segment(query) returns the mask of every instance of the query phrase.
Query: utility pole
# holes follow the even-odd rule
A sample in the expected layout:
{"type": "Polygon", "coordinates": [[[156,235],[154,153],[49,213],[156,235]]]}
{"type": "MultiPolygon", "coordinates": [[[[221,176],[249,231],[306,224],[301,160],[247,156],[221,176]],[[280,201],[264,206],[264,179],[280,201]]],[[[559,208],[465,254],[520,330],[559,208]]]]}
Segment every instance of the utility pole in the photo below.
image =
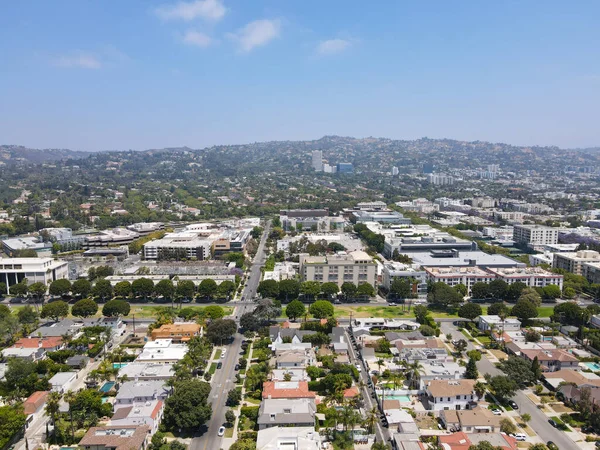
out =
{"type": "Polygon", "coordinates": [[[132,315],[133,323],[133,333],[135,336],[136,331],[135,330],[135,314],[132,315]]]}

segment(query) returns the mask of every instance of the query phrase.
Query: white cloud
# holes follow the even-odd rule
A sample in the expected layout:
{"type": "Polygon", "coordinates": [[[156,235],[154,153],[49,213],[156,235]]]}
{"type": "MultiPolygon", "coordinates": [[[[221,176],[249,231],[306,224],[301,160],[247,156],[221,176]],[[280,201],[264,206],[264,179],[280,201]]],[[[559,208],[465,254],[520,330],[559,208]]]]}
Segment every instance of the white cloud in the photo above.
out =
{"type": "Polygon", "coordinates": [[[332,39],[320,42],[317,47],[317,53],[321,55],[327,55],[336,54],[342,52],[348,48],[351,44],[350,40],[340,39],[332,39]]]}
{"type": "Polygon", "coordinates": [[[164,20],[178,20],[191,21],[197,18],[201,18],[207,20],[217,21],[225,16],[227,9],[221,0],[197,0],[188,2],[180,2],[173,4],[163,6],[156,9],[155,13],[164,20]]]}
{"type": "Polygon", "coordinates": [[[245,52],[249,52],[255,48],[265,45],[272,40],[280,35],[281,25],[280,20],[273,20],[263,19],[250,22],[235,33],[231,33],[227,36],[229,37],[238,43],[241,51],[245,52]]]}
{"type": "Polygon", "coordinates": [[[55,66],[67,68],[101,69],[102,65],[101,61],[95,55],[87,53],[81,52],[73,54],[60,56],[54,59],[53,63],[55,66]]]}
{"type": "Polygon", "coordinates": [[[201,32],[196,31],[192,30],[188,30],[182,37],[183,42],[189,45],[205,48],[211,45],[213,41],[211,37],[201,32]]]}

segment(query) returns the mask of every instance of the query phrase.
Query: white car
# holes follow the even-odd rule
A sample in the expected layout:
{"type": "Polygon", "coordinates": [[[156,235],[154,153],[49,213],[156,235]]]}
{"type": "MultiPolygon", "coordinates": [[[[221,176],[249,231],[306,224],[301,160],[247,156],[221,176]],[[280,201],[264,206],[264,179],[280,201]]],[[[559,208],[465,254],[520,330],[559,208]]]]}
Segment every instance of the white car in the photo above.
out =
{"type": "Polygon", "coordinates": [[[362,371],[360,364],[356,364],[355,366],[360,374],[361,370],[362,371]]]}
{"type": "Polygon", "coordinates": [[[518,433],[511,435],[518,441],[522,441],[520,442],[526,441],[527,437],[527,435],[523,433],[518,433]]]}
{"type": "Polygon", "coordinates": [[[501,410],[497,409],[493,409],[492,411],[493,415],[500,415],[502,414],[501,410]]]}
{"type": "Polygon", "coordinates": [[[223,349],[221,355],[222,360],[224,358],[225,358],[226,351],[227,350],[223,349]]]}
{"type": "Polygon", "coordinates": [[[223,426],[221,426],[218,431],[218,436],[221,437],[224,435],[225,431],[225,427],[223,426]]]}

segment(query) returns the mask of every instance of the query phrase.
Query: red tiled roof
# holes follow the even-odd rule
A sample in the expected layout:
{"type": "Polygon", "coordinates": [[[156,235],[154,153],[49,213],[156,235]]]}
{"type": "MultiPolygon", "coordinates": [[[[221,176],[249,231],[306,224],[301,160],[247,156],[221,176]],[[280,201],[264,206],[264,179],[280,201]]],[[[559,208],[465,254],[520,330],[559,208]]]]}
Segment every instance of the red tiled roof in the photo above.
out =
{"type": "Polygon", "coordinates": [[[528,359],[533,360],[537,356],[539,361],[549,361],[572,362],[577,362],[578,360],[575,356],[563,350],[558,349],[554,350],[523,350],[520,352],[528,358],[528,359]]]}
{"type": "Polygon", "coordinates": [[[151,418],[154,419],[156,419],[160,410],[161,410],[163,404],[163,400],[159,400],[156,405],[154,409],[151,414],[151,418]]]}
{"type": "Polygon", "coordinates": [[[22,338],[15,342],[13,347],[18,348],[45,348],[43,349],[54,348],[60,346],[63,342],[61,337],[46,337],[44,338],[22,338]]]}
{"type": "Polygon", "coordinates": [[[290,399],[297,398],[314,398],[316,394],[308,390],[308,382],[304,381],[294,382],[276,382],[268,381],[263,383],[263,388],[262,399],[274,399],[281,398],[285,399],[290,398],[290,399]],[[297,386],[298,387],[288,387],[291,386],[297,386]]]}
{"type": "Polygon", "coordinates": [[[343,393],[344,398],[351,398],[359,395],[359,391],[357,387],[356,386],[352,386],[344,391],[344,395],[343,393]]]}
{"type": "Polygon", "coordinates": [[[37,411],[38,408],[43,404],[44,404],[49,393],[49,391],[35,391],[30,397],[25,400],[23,405],[25,414],[32,414],[37,411]]]}

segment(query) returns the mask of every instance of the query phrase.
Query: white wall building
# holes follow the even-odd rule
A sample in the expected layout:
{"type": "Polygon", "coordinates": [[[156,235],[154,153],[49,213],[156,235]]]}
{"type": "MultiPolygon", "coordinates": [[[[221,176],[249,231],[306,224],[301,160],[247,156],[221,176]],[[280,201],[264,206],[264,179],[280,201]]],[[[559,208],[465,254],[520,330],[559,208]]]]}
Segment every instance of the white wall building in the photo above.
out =
{"type": "Polygon", "coordinates": [[[553,268],[566,270],[577,275],[583,275],[584,269],[584,265],[588,263],[600,263],[600,253],[592,250],[581,250],[576,252],[558,253],[554,253],[553,262],[553,268]]]}
{"type": "Polygon", "coordinates": [[[180,259],[185,257],[189,259],[194,258],[198,260],[204,260],[210,258],[213,241],[201,236],[196,232],[192,231],[184,231],[180,232],[167,234],[161,239],[154,240],[144,244],[144,259],[167,259],[171,258],[180,259]]]}
{"type": "Polygon", "coordinates": [[[68,264],[66,261],[56,260],[52,258],[0,258],[0,281],[6,284],[10,294],[10,286],[18,283],[26,278],[29,285],[36,282],[41,282],[48,285],[53,281],[60,279],[68,278],[68,264]]]}
{"type": "Polygon", "coordinates": [[[323,169],[323,158],[322,151],[318,150],[312,152],[312,166],[315,171],[322,171],[323,169]]]}
{"type": "Polygon", "coordinates": [[[556,244],[558,241],[558,237],[559,229],[551,227],[536,225],[515,225],[513,232],[513,240],[517,243],[532,245],[541,245],[556,244]]]}
{"type": "Polygon", "coordinates": [[[476,380],[462,379],[460,380],[432,380],[427,386],[425,390],[428,409],[435,411],[450,410],[457,410],[472,409],[477,403],[479,399],[474,389],[476,380]]]}
{"type": "Polygon", "coordinates": [[[466,286],[469,294],[470,294],[472,285],[478,282],[488,283],[496,278],[494,275],[476,266],[467,266],[463,267],[424,267],[426,274],[427,281],[444,283],[450,286],[455,286],[459,284],[462,284],[466,286]]]}
{"type": "Polygon", "coordinates": [[[504,280],[507,284],[512,284],[516,282],[521,282],[530,287],[544,287],[550,285],[558,285],[562,292],[564,276],[547,271],[538,267],[526,267],[522,268],[489,268],[488,271],[493,274],[499,279],[504,280]]]}
{"type": "Polygon", "coordinates": [[[345,282],[351,282],[358,286],[359,284],[368,283],[375,287],[376,285],[376,275],[377,265],[367,253],[362,251],[356,251],[349,253],[339,253],[334,255],[320,256],[314,256],[300,255],[300,273],[304,281],[335,282],[340,286],[345,282]]]}

